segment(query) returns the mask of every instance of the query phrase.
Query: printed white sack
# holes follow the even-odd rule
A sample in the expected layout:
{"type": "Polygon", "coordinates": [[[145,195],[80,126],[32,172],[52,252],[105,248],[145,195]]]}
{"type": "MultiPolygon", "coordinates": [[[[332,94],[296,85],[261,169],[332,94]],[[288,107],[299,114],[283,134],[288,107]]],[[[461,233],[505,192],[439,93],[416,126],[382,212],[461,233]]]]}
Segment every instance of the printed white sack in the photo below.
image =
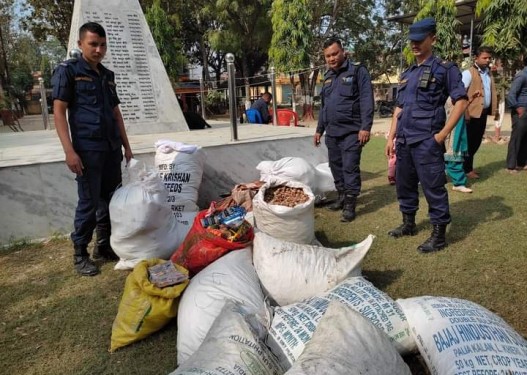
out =
{"type": "Polygon", "coordinates": [[[192,278],[180,301],[178,311],[177,352],[177,364],[184,363],[201,345],[214,321],[228,300],[235,301],[254,311],[263,311],[266,306],[258,278],[252,263],[252,249],[247,248],[230,252],[205,268],[192,278]]]}
{"type": "MultiPolygon", "coordinates": [[[[199,208],[194,201],[186,200],[188,201],[177,201],[170,203],[170,207],[176,219],[177,226],[176,227],[178,233],[177,236],[183,241],[190,230],[193,224],[194,220],[197,215],[199,211],[199,208]]],[[[182,243],[178,243],[176,247],[177,248],[182,243]]]]}
{"type": "Polygon", "coordinates": [[[334,183],[334,179],[331,172],[328,162],[319,164],[315,167],[316,175],[316,186],[315,193],[318,195],[325,196],[325,193],[330,192],[337,191],[334,183]]]}
{"type": "Polygon", "coordinates": [[[214,375],[237,374],[277,375],[281,375],[285,372],[280,366],[276,359],[262,341],[267,331],[264,324],[265,320],[262,316],[265,312],[250,313],[244,307],[229,300],[223,308],[215,321],[201,346],[192,356],[169,375],[180,375],[201,374],[214,375]]]}
{"type": "Polygon", "coordinates": [[[328,292],[301,302],[287,306],[275,308],[267,342],[273,353],[279,357],[282,366],[288,368],[297,360],[304,350],[305,346],[310,340],[327,308],[331,301],[338,301],[347,307],[356,311],[366,318],[374,325],[386,333],[397,351],[402,354],[406,354],[415,350],[415,342],[411,336],[408,324],[402,311],[397,303],[362,277],[351,277],[328,292]]]}
{"type": "Polygon", "coordinates": [[[253,243],[253,262],[264,291],[277,304],[281,306],[302,301],[325,292],[337,285],[348,277],[361,275],[361,263],[373,243],[374,236],[370,235],[362,242],[354,245],[337,249],[311,245],[299,244],[274,238],[260,231],[256,231],[253,243]]]}
{"type": "Polygon", "coordinates": [[[322,374],[341,375],[358,374],[381,375],[411,375],[410,370],[398,352],[394,348],[387,335],[360,314],[338,302],[333,301],[320,321],[312,338],[306,345],[305,349],[286,375],[318,375],[322,374]]]}
{"type": "Polygon", "coordinates": [[[109,206],[112,230],[110,240],[111,245],[116,254],[122,259],[116,264],[115,269],[132,269],[140,260],[153,258],[168,259],[176,247],[184,238],[178,238],[176,228],[176,220],[170,209],[166,204],[167,191],[155,172],[146,170],[143,164],[133,160],[127,170],[129,182],[114,193],[109,206]]]}
{"type": "Polygon", "coordinates": [[[310,244],[315,239],[314,228],[314,208],[315,198],[310,188],[302,183],[290,181],[271,180],[261,187],[253,199],[253,206],[254,220],[258,229],[276,238],[297,243],[310,244]],[[293,188],[301,188],[308,197],[307,201],[292,207],[270,204],[265,201],[265,192],[270,188],[281,185],[293,188]]]}
{"type": "Polygon", "coordinates": [[[315,168],[308,162],[305,159],[297,157],[285,157],[276,161],[261,161],[256,167],[260,172],[260,181],[270,182],[276,179],[287,181],[295,181],[308,185],[313,192],[316,188],[316,175],[315,168]]]}
{"type": "Polygon", "coordinates": [[[478,304],[462,299],[443,297],[424,296],[397,300],[407,317],[411,331],[421,354],[428,366],[431,374],[446,375],[506,374],[527,375],[527,341],[501,318],[478,304]]]}
{"type": "Polygon", "coordinates": [[[155,167],[168,192],[167,203],[170,207],[174,202],[183,201],[191,201],[197,204],[198,196],[198,192],[202,179],[205,160],[205,153],[200,147],[193,145],[188,145],[183,143],[166,140],[160,140],[155,143],[156,148],[155,161],[155,167]]]}

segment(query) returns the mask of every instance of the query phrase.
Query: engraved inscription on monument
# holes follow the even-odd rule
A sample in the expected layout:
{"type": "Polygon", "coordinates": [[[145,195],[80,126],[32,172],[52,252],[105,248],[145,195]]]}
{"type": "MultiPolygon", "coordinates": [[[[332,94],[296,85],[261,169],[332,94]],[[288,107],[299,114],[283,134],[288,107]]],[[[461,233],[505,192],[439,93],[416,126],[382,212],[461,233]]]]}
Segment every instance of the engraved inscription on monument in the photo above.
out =
{"type": "Polygon", "coordinates": [[[146,47],[142,29],[140,16],[136,11],[125,11],[121,13],[116,13],[89,11],[85,12],[85,18],[103,24],[107,32],[108,48],[108,53],[103,63],[115,72],[118,94],[121,102],[120,107],[125,122],[133,122],[154,121],[158,120],[158,111],[146,47]]]}

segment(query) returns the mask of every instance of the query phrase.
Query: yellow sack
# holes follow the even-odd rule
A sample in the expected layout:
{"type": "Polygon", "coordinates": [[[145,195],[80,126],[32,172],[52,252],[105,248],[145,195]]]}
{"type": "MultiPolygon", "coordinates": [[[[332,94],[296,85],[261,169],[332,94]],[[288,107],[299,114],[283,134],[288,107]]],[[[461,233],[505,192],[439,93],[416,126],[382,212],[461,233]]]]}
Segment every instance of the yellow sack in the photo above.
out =
{"type": "MultiPolygon", "coordinates": [[[[160,329],[176,316],[179,302],[178,298],[190,282],[187,280],[177,285],[161,288],[157,287],[149,281],[148,268],[167,261],[159,259],[151,259],[142,261],[136,265],[132,272],[126,279],[124,291],[112,329],[110,352],[144,338],[160,329]]],[[[178,270],[188,275],[188,271],[179,265],[175,265],[178,270]]]]}

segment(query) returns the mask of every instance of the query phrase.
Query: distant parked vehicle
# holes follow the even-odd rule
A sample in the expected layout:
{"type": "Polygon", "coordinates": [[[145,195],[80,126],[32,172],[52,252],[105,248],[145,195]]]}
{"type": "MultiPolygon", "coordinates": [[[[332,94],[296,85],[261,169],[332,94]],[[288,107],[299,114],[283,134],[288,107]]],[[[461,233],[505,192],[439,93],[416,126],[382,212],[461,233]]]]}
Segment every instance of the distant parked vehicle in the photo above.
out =
{"type": "Polygon", "coordinates": [[[392,101],[388,101],[380,100],[376,102],[375,110],[379,115],[381,118],[390,117],[393,115],[395,104],[396,103],[392,101]]]}

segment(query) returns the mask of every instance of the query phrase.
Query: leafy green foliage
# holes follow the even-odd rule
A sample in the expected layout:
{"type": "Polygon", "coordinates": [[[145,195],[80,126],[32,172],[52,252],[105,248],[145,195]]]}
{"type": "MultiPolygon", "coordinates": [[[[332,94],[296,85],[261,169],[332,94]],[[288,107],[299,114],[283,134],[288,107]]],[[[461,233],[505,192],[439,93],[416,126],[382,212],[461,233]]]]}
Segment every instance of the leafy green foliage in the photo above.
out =
{"type": "Polygon", "coordinates": [[[21,19],[21,23],[24,28],[31,33],[37,41],[45,41],[51,36],[55,37],[67,51],[71,21],[73,12],[74,0],[25,0],[24,7],[24,11],[29,13],[21,19]]]}
{"type": "Polygon", "coordinates": [[[312,15],[308,7],[308,0],[274,0],[272,7],[272,26],[273,32],[269,54],[271,62],[278,71],[288,71],[301,70],[309,67],[310,60],[309,51],[312,43],[313,35],[310,30],[312,22],[312,15]]]}
{"type": "Polygon", "coordinates": [[[505,60],[514,60],[520,57],[521,54],[527,53],[527,4],[525,1],[511,0],[479,0],[476,7],[476,14],[482,17],[483,35],[483,44],[493,47],[497,56],[505,60]]]}
{"type": "MultiPolygon", "coordinates": [[[[462,59],[460,40],[456,32],[456,28],[462,23],[456,18],[457,12],[455,4],[455,0],[421,0],[421,9],[415,17],[415,21],[423,19],[427,17],[434,17],[437,24],[437,34],[436,32],[437,41],[434,50],[435,54],[445,59],[453,61],[462,59]]],[[[406,47],[404,52],[408,63],[412,62],[414,58],[409,47],[406,47]]]]}
{"type": "MultiPolygon", "coordinates": [[[[154,0],[152,5],[148,7],[145,16],[154,40],[158,48],[159,53],[165,67],[170,78],[176,80],[179,72],[183,69],[187,61],[182,51],[182,43],[176,36],[176,31],[167,14],[161,6],[160,0],[154,0]]],[[[179,25],[176,22],[176,27],[179,25]]]]}

